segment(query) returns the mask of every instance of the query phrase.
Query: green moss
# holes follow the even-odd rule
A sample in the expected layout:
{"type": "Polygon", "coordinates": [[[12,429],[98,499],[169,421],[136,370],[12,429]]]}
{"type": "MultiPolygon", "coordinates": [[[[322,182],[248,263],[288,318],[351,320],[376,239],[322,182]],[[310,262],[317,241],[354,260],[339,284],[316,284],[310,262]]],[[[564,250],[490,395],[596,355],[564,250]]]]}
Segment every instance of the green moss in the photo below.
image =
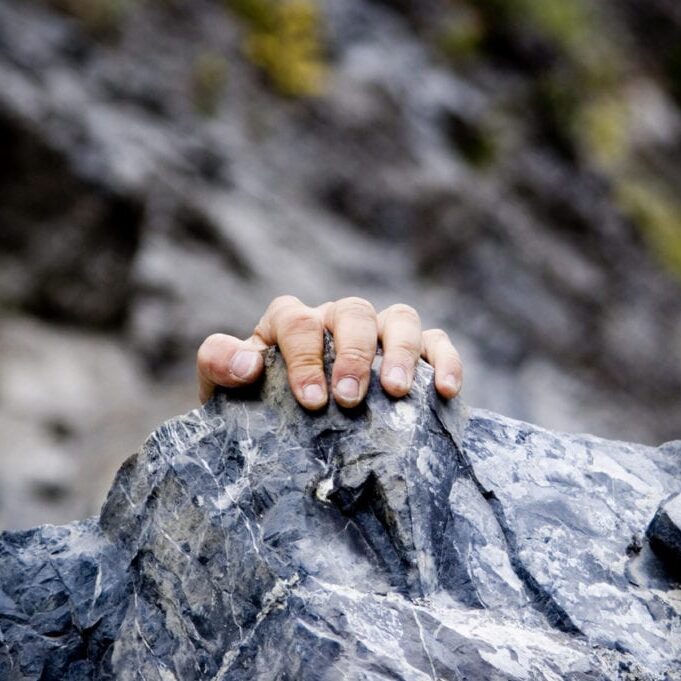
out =
{"type": "Polygon", "coordinates": [[[485,26],[479,13],[471,9],[459,6],[456,11],[452,11],[450,15],[444,18],[434,37],[435,44],[440,53],[449,60],[457,63],[479,53],[485,34],[485,26]]]}
{"type": "Polygon", "coordinates": [[[489,18],[509,24],[524,25],[543,35],[566,50],[571,51],[577,47],[581,47],[585,35],[591,32],[593,22],[586,0],[471,0],[472,4],[486,10],[489,18]]]}
{"type": "Polygon", "coordinates": [[[227,6],[236,14],[250,25],[251,29],[264,31],[274,30],[276,23],[274,9],[274,3],[267,0],[226,0],[227,6]]]}
{"type": "Polygon", "coordinates": [[[631,217],[641,230],[644,238],[654,254],[681,280],[681,204],[669,196],[663,190],[640,181],[627,180],[620,182],[617,191],[617,198],[624,212],[631,217]]]}
{"type": "Polygon", "coordinates": [[[567,51],[571,52],[582,47],[584,39],[590,34],[592,25],[589,14],[585,5],[581,0],[513,0],[517,5],[516,13],[520,12],[544,34],[555,41],[567,51]]]}
{"type": "Polygon", "coordinates": [[[585,30],[589,29],[591,18],[588,3],[584,0],[469,0],[471,5],[478,7],[486,11],[488,15],[504,22],[513,21],[532,25],[543,34],[566,46],[574,44],[585,30]]]}
{"type": "Polygon", "coordinates": [[[623,55],[614,43],[608,40],[608,31],[604,30],[607,19],[602,6],[595,0],[467,0],[470,4],[481,11],[487,23],[491,26],[513,34],[530,34],[544,39],[546,43],[556,49],[575,71],[575,78],[579,80],[581,87],[598,88],[616,84],[620,78],[623,55]]]}
{"type": "Polygon", "coordinates": [[[617,43],[609,39],[607,9],[597,0],[469,0],[476,5],[486,7],[485,20],[492,23],[508,41],[524,45],[524,41],[538,40],[553,57],[545,62],[540,59],[532,65],[534,75],[531,105],[537,114],[536,131],[560,152],[573,159],[578,156],[595,163],[607,173],[626,165],[628,153],[628,114],[621,91],[626,79],[628,57],[617,43]]]}
{"type": "Polygon", "coordinates": [[[630,136],[629,131],[630,121],[629,112],[622,98],[606,95],[585,102],[581,105],[577,121],[577,128],[575,132],[577,136],[584,155],[593,160],[603,169],[607,171],[615,171],[625,165],[630,153],[629,142],[630,136]]]}
{"type": "Polygon", "coordinates": [[[294,97],[309,96],[319,94],[324,86],[326,70],[322,40],[322,30],[320,12],[314,0],[227,0],[227,5],[247,23],[249,30],[245,42],[245,51],[252,62],[262,69],[275,89],[281,94],[294,97]]]}
{"type": "Polygon", "coordinates": [[[228,77],[228,63],[224,56],[211,52],[206,52],[201,54],[195,59],[192,76],[192,92],[195,105],[199,112],[208,116],[214,114],[218,106],[220,99],[224,92],[228,77]]]}

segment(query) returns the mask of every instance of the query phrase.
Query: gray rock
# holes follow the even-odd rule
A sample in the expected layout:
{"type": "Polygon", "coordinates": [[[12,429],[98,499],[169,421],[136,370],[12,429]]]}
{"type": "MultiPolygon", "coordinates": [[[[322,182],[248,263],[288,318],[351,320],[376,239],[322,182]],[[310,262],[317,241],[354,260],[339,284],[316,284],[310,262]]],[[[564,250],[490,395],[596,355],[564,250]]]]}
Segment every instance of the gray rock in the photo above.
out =
{"type": "Polygon", "coordinates": [[[303,412],[291,397],[282,360],[272,351],[261,392],[220,394],[202,408],[163,424],[119,471],[100,516],[61,527],[47,526],[0,536],[0,678],[7,679],[433,679],[681,679],[681,592],[641,536],[661,501],[678,489],[681,472],[681,443],[652,448],[582,436],[556,434],[484,411],[467,412],[459,402],[442,403],[434,392],[431,368],[421,363],[411,396],[396,402],[383,393],[374,374],[366,406],[349,412],[332,405],[320,416],[303,412]]]}
{"type": "Polygon", "coordinates": [[[681,494],[677,494],[661,504],[648,528],[646,533],[652,547],[663,559],[667,561],[671,570],[681,576],[681,494]]]}

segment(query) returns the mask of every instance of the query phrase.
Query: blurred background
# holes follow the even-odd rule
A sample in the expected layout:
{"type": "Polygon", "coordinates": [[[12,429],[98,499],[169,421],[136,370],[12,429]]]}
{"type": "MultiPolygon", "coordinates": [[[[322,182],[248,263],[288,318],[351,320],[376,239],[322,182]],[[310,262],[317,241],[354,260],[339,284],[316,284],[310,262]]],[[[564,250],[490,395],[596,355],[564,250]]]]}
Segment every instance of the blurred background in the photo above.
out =
{"type": "Polygon", "coordinates": [[[552,428],[653,443],[681,437],[681,3],[671,0],[4,0],[0,4],[0,528],[70,520],[97,512],[117,467],[162,420],[195,407],[194,353],[202,338],[215,330],[247,336],[273,296],[291,292],[310,304],[358,293],[380,307],[402,300],[418,308],[426,324],[448,330],[465,358],[465,401],[552,428]]]}

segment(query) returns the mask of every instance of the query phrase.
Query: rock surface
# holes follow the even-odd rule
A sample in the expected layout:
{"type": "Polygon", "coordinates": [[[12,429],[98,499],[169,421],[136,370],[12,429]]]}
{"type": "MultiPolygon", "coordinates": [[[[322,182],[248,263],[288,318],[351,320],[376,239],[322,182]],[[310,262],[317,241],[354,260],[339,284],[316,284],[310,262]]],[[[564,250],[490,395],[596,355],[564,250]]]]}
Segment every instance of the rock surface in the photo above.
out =
{"type": "Polygon", "coordinates": [[[0,537],[0,677],[4,679],[433,679],[681,679],[681,589],[641,535],[661,502],[678,490],[681,473],[681,442],[654,448],[550,432],[484,411],[467,412],[458,402],[444,404],[434,394],[431,368],[421,364],[411,397],[398,402],[387,398],[374,377],[366,406],[350,413],[333,405],[322,415],[305,414],[291,397],[282,360],[272,351],[261,394],[218,395],[203,408],[163,424],[120,470],[99,517],[59,527],[45,526],[0,537]]]}
{"type": "Polygon", "coordinates": [[[667,562],[674,567],[677,576],[681,575],[681,494],[677,494],[661,504],[646,532],[648,538],[654,550],[667,562]]]}

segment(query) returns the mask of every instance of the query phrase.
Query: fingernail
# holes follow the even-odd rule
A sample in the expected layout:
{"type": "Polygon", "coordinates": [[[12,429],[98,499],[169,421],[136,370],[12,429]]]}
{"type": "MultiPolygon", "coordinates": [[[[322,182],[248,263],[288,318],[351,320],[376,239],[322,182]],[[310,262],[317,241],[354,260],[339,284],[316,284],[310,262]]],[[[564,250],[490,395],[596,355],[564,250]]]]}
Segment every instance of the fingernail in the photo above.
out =
{"type": "Polygon", "coordinates": [[[449,388],[455,393],[460,392],[461,388],[461,381],[454,374],[450,374],[445,377],[444,381],[445,385],[449,388]]]}
{"type": "Polygon", "coordinates": [[[232,374],[238,378],[245,380],[252,376],[255,371],[258,362],[259,354],[253,351],[238,351],[232,361],[230,370],[232,374]]]}
{"type": "Polygon", "coordinates": [[[396,388],[402,389],[408,387],[408,380],[407,375],[405,371],[402,367],[396,366],[391,368],[389,372],[387,377],[389,382],[396,388]]]}
{"type": "Polygon", "coordinates": [[[323,388],[317,384],[309,384],[303,388],[303,398],[308,405],[317,405],[321,403],[325,400],[325,394],[323,388]]]}
{"type": "Polygon", "coordinates": [[[359,381],[353,377],[344,377],[337,382],[336,391],[339,396],[345,400],[350,401],[356,400],[359,395],[359,381]]]}

